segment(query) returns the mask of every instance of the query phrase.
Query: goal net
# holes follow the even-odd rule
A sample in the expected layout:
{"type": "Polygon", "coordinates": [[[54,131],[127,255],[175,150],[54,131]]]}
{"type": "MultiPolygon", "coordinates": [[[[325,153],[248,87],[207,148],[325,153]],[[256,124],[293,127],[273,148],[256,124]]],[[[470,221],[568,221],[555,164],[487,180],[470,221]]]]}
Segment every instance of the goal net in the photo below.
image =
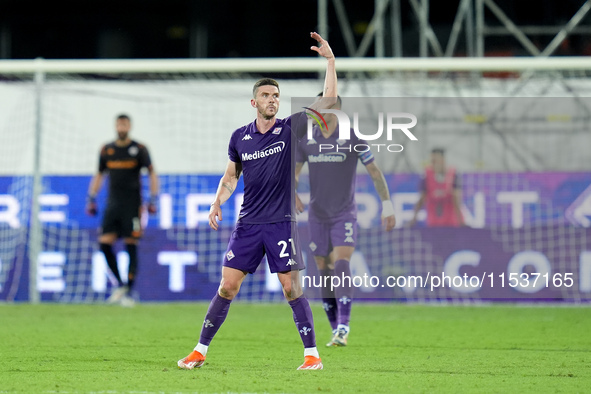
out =
{"type": "MultiPolygon", "coordinates": [[[[256,117],[250,103],[253,82],[263,76],[276,77],[283,93],[279,117],[290,116],[293,97],[313,97],[322,89],[323,63],[309,58],[214,61],[6,62],[0,68],[0,300],[95,302],[106,300],[114,285],[97,244],[97,230],[105,207],[106,191],[98,195],[99,217],[85,216],[84,207],[90,177],[97,171],[100,146],[115,139],[114,118],[126,112],[132,119],[131,137],[147,145],[161,182],[158,215],[150,217],[139,250],[138,290],[141,301],[209,300],[220,282],[222,259],[242,201],[242,182],[224,208],[220,232],[211,231],[207,224],[208,209],[227,161],[227,145],[232,131],[256,117]]],[[[339,61],[339,93],[345,98],[411,98],[421,110],[419,144],[409,145],[397,156],[374,155],[388,182],[399,224],[391,234],[379,229],[378,198],[368,173],[359,164],[357,182],[360,233],[353,262],[354,272],[387,276],[440,273],[457,251],[478,251],[482,263],[506,267],[514,259],[522,259],[524,273],[550,266],[551,274],[576,272],[575,286],[534,295],[539,298],[585,299],[591,291],[589,242],[591,179],[587,171],[591,163],[589,121],[590,65],[576,59],[399,59],[343,59],[339,61]],[[423,227],[424,211],[419,214],[419,227],[405,228],[419,194],[420,180],[432,147],[445,147],[447,160],[460,174],[465,216],[470,228],[441,231],[423,227]],[[492,103],[504,115],[491,124],[492,103]],[[520,112],[508,117],[518,97],[520,112]]],[[[359,288],[358,294],[369,298],[450,299],[511,298],[511,293],[471,293],[447,287],[434,292],[404,286],[383,292],[359,288]]],[[[239,298],[253,301],[282,299],[280,284],[264,264],[244,282],[239,298]]],[[[317,273],[308,245],[305,214],[300,217],[308,275],[317,273]]],[[[121,244],[116,247],[122,274],[126,271],[127,256],[121,244]]],[[[467,262],[458,272],[481,273],[467,262]]],[[[305,173],[300,191],[303,200],[308,197],[305,173]]],[[[144,178],[144,197],[150,195],[144,178]]],[[[398,101],[408,108],[410,101],[398,101]]]]}

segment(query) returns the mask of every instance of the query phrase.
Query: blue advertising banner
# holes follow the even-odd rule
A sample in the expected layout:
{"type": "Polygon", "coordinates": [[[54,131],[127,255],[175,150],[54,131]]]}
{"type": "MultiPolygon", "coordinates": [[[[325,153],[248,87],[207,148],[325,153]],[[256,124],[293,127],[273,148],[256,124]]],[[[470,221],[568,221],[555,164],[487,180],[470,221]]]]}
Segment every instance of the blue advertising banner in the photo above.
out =
{"type": "MultiPolygon", "coordinates": [[[[355,289],[355,298],[418,300],[447,299],[494,300],[506,299],[527,300],[558,300],[581,301],[591,299],[591,229],[556,226],[542,226],[534,228],[508,230],[457,228],[405,228],[388,232],[378,229],[361,229],[358,238],[358,246],[351,261],[351,278],[334,278],[340,281],[348,280],[355,289]]],[[[194,230],[171,230],[147,229],[139,250],[139,270],[135,288],[141,301],[209,300],[215,293],[221,277],[221,261],[232,228],[226,227],[217,232],[202,228],[194,230]]],[[[113,289],[114,280],[108,271],[104,258],[94,243],[95,233],[91,230],[68,230],[65,235],[76,242],[45,246],[38,262],[37,286],[44,301],[88,302],[105,300],[113,289]]],[[[282,300],[281,288],[275,276],[271,275],[264,260],[256,273],[249,276],[243,285],[239,298],[251,300],[282,300]]],[[[26,258],[21,269],[17,266],[7,273],[0,295],[4,299],[27,300],[28,262],[26,258]]],[[[300,228],[308,268],[301,275],[308,297],[319,298],[321,286],[338,286],[333,282],[321,284],[310,251],[306,246],[309,234],[304,224],[300,228]]],[[[125,278],[127,270],[127,254],[120,250],[117,254],[121,274],[125,278]]]]}
{"type": "MultiPolygon", "coordinates": [[[[460,175],[465,217],[468,225],[474,228],[505,226],[516,228],[536,224],[567,224],[585,227],[591,227],[591,172],[543,172],[539,173],[469,173],[460,175]]],[[[195,228],[207,222],[207,212],[219,182],[220,175],[160,175],[161,187],[159,216],[149,218],[148,227],[167,229],[176,226],[195,228]]],[[[81,228],[97,228],[100,219],[85,215],[84,210],[87,189],[90,181],[90,176],[44,176],[43,181],[43,193],[40,200],[41,208],[40,220],[45,223],[60,224],[75,224],[81,228]]],[[[27,190],[31,183],[30,177],[0,177],[0,225],[16,228],[27,221],[27,190]]],[[[399,224],[403,224],[411,219],[413,205],[419,199],[420,174],[387,174],[386,178],[390,189],[399,224]]],[[[360,173],[357,177],[356,199],[358,206],[358,222],[365,229],[379,222],[379,199],[368,174],[360,173]]],[[[237,189],[225,205],[226,219],[235,222],[241,204],[243,185],[241,180],[237,189]]],[[[308,199],[306,175],[302,175],[300,182],[300,196],[305,203],[308,199]]],[[[106,193],[104,189],[98,197],[99,209],[104,207],[106,193]]],[[[300,220],[304,222],[308,216],[304,213],[300,220]]]]}
{"type": "MultiPolygon", "coordinates": [[[[397,228],[388,234],[379,228],[380,201],[367,174],[357,176],[357,192],[359,235],[352,265],[354,275],[378,278],[378,287],[368,282],[357,288],[356,297],[396,299],[425,299],[436,298],[582,300],[589,299],[591,290],[591,173],[470,173],[461,176],[465,217],[469,227],[454,229],[425,228],[420,222],[417,228],[405,228],[412,215],[412,207],[419,194],[420,174],[387,174],[398,223],[397,228]],[[393,276],[394,286],[384,281],[393,276]]],[[[241,185],[224,207],[224,218],[220,231],[214,232],[206,225],[209,206],[219,182],[218,175],[163,175],[158,216],[150,217],[139,250],[140,263],[137,284],[139,299],[147,301],[189,300],[209,300],[219,284],[222,258],[241,203],[241,185]]],[[[43,182],[39,218],[43,225],[43,251],[39,257],[36,284],[45,301],[92,302],[105,300],[112,288],[112,281],[96,242],[100,217],[90,217],[83,213],[89,176],[45,176],[43,182]]],[[[31,177],[0,177],[0,300],[28,300],[29,269],[27,245],[29,226],[31,177]]],[[[256,300],[277,300],[282,298],[279,283],[263,266],[246,281],[240,297],[256,300]]],[[[311,280],[316,272],[310,252],[305,212],[299,216],[308,269],[305,273],[311,280]]],[[[118,257],[123,273],[126,269],[126,253],[120,250],[118,257]]],[[[318,296],[318,290],[311,281],[307,286],[310,296],[318,296]]],[[[300,195],[307,202],[306,180],[303,176],[300,195]]],[[[99,197],[99,209],[104,209],[105,191],[99,197]]]]}

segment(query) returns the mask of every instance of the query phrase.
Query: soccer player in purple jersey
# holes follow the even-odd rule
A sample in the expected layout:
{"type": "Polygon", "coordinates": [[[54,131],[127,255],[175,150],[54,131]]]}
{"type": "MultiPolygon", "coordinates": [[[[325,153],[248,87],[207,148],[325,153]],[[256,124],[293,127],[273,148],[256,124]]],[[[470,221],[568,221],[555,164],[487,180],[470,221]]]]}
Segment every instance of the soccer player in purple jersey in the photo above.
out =
{"type": "MultiPolygon", "coordinates": [[[[358,160],[366,166],[382,202],[382,222],[387,231],[393,230],[396,222],[387,183],[370,150],[356,152],[355,145],[362,144],[368,146],[366,142],[359,139],[352,131],[350,140],[338,140],[338,118],[333,114],[324,114],[327,128],[314,127],[312,138],[301,140],[298,144],[296,160],[296,181],[304,164],[308,161],[310,186],[309,222],[310,244],[321,277],[328,277],[334,275],[338,277],[351,277],[350,260],[354,251],[357,234],[356,207],[354,196],[355,191],[356,169],[358,160]]],[[[322,289],[323,306],[333,330],[333,336],[327,346],[346,346],[348,337],[353,290],[348,283],[332,288],[325,286],[322,289]]],[[[303,212],[304,206],[297,196],[296,203],[298,212],[303,212]]],[[[341,109],[341,100],[339,96],[332,109],[341,109]]],[[[323,283],[331,283],[330,279],[323,283]]]]}
{"type": "MultiPolygon", "coordinates": [[[[265,254],[271,271],[277,274],[283,288],[283,292],[293,311],[293,317],[304,346],[304,363],[297,369],[304,370],[318,370],[323,368],[316,346],[312,312],[300,286],[299,271],[304,268],[295,225],[295,197],[292,146],[295,150],[295,138],[305,135],[306,115],[302,112],[284,119],[276,119],[280,98],[278,83],[274,79],[265,78],[255,82],[251,104],[258,111],[255,121],[234,131],[229,142],[229,160],[210,210],[209,223],[212,229],[217,230],[222,216],[221,206],[232,194],[242,173],[244,177],[244,198],[236,227],[232,234],[223,262],[222,277],[218,291],[211,302],[203,323],[198,344],[188,356],[178,361],[179,368],[192,369],[203,365],[211,341],[227,316],[231,301],[237,294],[243,281],[248,273],[254,273],[265,254]]],[[[311,37],[318,41],[319,45],[310,47],[328,60],[324,88],[325,98],[315,104],[313,108],[330,108],[337,100],[337,80],[334,55],[326,40],[316,33],[311,33],[311,37]]]]}

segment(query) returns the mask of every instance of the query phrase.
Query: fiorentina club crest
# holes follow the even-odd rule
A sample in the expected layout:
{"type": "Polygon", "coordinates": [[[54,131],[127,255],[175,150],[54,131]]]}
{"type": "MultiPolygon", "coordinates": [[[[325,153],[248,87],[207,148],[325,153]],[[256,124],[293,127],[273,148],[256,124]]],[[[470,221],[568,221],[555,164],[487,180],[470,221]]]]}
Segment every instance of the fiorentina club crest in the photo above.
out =
{"type": "Polygon", "coordinates": [[[309,246],[313,253],[317,248],[317,245],[313,242],[312,241],[309,245],[309,246]]]}
{"type": "Polygon", "coordinates": [[[232,250],[228,251],[230,252],[227,252],[226,256],[228,261],[235,257],[235,256],[232,250]]]}
{"type": "Polygon", "coordinates": [[[301,330],[299,330],[303,335],[307,336],[307,334],[313,329],[306,327],[308,326],[304,326],[301,330]]]}
{"type": "Polygon", "coordinates": [[[279,127],[275,128],[272,132],[272,134],[280,134],[280,133],[282,129],[281,127],[279,127]]]}

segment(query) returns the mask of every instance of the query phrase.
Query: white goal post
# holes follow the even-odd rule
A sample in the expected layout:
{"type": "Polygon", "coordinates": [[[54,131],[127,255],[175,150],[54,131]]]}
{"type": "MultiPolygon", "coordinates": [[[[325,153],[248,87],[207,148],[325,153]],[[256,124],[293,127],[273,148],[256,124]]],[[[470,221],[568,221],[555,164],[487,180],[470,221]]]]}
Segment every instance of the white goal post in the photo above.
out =
{"type": "MultiPolygon", "coordinates": [[[[58,60],[37,58],[33,60],[0,60],[0,74],[49,73],[145,73],[153,72],[168,73],[264,72],[321,72],[326,68],[323,59],[311,58],[272,58],[182,59],[92,60],[58,60]]],[[[481,58],[338,58],[338,72],[416,71],[552,71],[556,70],[575,71],[591,70],[591,57],[485,57],[481,58]]]]}

